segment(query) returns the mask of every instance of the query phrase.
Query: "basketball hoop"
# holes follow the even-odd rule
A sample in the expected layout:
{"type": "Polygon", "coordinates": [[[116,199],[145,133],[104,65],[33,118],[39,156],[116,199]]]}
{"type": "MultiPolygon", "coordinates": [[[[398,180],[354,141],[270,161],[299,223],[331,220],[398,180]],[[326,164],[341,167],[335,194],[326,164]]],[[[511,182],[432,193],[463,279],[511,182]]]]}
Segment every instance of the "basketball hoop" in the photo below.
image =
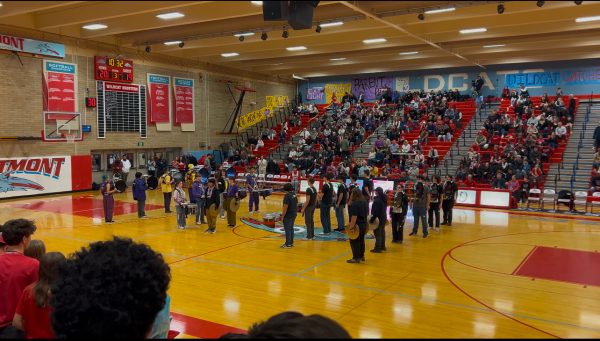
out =
{"type": "Polygon", "coordinates": [[[77,136],[75,135],[77,134],[66,133],[64,134],[66,139],[67,143],[72,144],[74,144],[77,136]]]}

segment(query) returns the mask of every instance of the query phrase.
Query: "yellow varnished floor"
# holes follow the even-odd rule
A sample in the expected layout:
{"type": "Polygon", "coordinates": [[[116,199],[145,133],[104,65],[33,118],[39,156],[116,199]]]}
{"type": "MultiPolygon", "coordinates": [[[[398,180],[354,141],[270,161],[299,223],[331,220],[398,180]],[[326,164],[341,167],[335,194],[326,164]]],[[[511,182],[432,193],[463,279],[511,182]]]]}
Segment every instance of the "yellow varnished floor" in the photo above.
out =
{"type": "MultiPolygon", "coordinates": [[[[68,209],[60,213],[45,212],[36,204],[57,202],[102,199],[96,192],[0,201],[0,221],[21,217],[35,220],[39,229],[33,237],[45,241],[48,250],[70,253],[93,241],[108,239],[113,235],[126,236],[147,244],[162,254],[171,267],[172,280],[169,292],[172,299],[172,311],[181,315],[246,330],[251,324],[283,311],[294,310],[306,314],[319,313],[339,321],[353,337],[372,338],[439,338],[504,338],[529,337],[600,338],[600,287],[517,275],[512,274],[536,246],[596,252],[600,249],[600,219],[570,219],[548,215],[518,215],[500,211],[455,208],[453,227],[442,227],[441,232],[430,232],[429,238],[409,237],[413,218],[407,221],[403,244],[391,244],[391,230],[387,230],[387,252],[380,254],[370,253],[375,240],[367,240],[366,264],[346,264],[351,255],[348,242],[296,240],[294,249],[280,249],[283,239],[280,235],[256,229],[239,222],[234,231],[228,228],[225,220],[219,219],[216,235],[205,234],[206,225],[196,226],[190,216],[187,230],[177,230],[174,213],[167,216],[162,209],[147,211],[150,219],[140,220],[135,213],[115,216],[115,224],[104,224],[102,219],[70,214],[68,209]]],[[[280,211],[282,197],[275,195],[261,202],[261,213],[280,211]]],[[[147,203],[162,205],[161,191],[151,191],[147,203]]],[[[134,202],[130,192],[114,196],[120,202],[134,202]]],[[[246,198],[238,214],[238,218],[248,215],[246,198]]],[[[583,270],[600,273],[600,268],[583,270]]],[[[314,217],[320,227],[318,211],[314,217]]],[[[296,224],[305,225],[300,216],[296,224]]],[[[179,336],[202,336],[186,333],[179,336]]],[[[332,224],[336,221],[332,211],[332,224]]]]}

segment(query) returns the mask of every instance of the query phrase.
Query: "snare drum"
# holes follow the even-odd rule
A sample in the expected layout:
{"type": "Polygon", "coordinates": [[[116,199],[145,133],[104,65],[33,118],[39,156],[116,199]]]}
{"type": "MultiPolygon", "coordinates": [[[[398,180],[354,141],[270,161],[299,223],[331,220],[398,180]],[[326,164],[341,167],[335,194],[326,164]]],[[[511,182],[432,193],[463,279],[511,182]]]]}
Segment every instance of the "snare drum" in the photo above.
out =
{"type": "Polygon", "coordinates": [[[115,187],[117,191],[121,193],[125,191],[127,189],[127,185],[125,181],[123,180],[119,180],[115,182],[115,187]]]}
{"type": "Polygon", "coordinates": [[[196,214],[197,204],[193,203],[186,203],[185,205],[187,213],[190,215],[194,215],[196,214]]]}
{"type": "Polygon", "coordinates": [[[158,186],[158,178],[157,178],[154,176],[150,176],[149,178],[148,176],[147,182],[148,188],[152,190],[156,189],[158,186]]]}
{"type": "Polygon", "coordinates": [[[263,215],[263,224],[268,227],[273,228],[275,228],[275,222],[279,220],[280,214],[278,213],[271,213],[263,215]]]}

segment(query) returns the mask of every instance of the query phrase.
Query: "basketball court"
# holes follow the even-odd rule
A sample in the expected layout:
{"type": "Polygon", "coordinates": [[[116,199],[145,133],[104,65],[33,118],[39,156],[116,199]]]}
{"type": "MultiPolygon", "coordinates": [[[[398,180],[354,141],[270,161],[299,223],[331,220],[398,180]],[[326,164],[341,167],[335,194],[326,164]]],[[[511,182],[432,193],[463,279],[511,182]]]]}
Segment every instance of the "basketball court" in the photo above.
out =
{"type": "MultiPolygon", "coordinates": [[[[387,251],[381,254],[367,253],[365,264],[346,264],[351,254],[348,242],[332,238],[309,241],[296,238],[293,249],[279,249],[284,235],[252,227],[252,220],[262,221],[261,214],[248,214],[245,199],[237,215],[242,219],[234,229],[227,228],[225,220],[219,218],[216,235],[205,234],[206,225],[194,226],[194,217],[188,217],[188,230],[176,230],[175,214],[164,214],[161,190],[148,191],[147,213],[150,219],[139,219],[130,193],[115,194],[115,224],[104,224],[101,197],[95,192],[27,198],[0,203],[0,220],[4,221],[16,216],[34,219],[39,227],[33,238],[44,240],[48,249],[68,254],[94,241],[109,239],[114,235],[127,236],[147,244],[162,254],[171,267],[172,329],[182,332],[181,337],[217,337],[226,332],[244,330],[257,321],[286,310],[323,314],[339,321],[355,337],[369,338],[414,337],[479,337],[483,338],[526,337],[595,338],[600,336],[600,287],[598,246],[600,242],[600,218],[463,208],[455,208],[453,227],[442,227],[441,232],[431,232],[429,238],[409,237],[413,218],[407,220],[403,244],[390,244],[391,232],[387,226],[387,251]]],[[[261,202],[261,213],[275,212],[281,209],[281,196],[274,195],[261,202]]],[[[304,223],[300,216],[296,222],[297,233],[302,233],[304,223]]],[[[374,240],[367,240],[367,250],[372,248],[374,240]]]]}

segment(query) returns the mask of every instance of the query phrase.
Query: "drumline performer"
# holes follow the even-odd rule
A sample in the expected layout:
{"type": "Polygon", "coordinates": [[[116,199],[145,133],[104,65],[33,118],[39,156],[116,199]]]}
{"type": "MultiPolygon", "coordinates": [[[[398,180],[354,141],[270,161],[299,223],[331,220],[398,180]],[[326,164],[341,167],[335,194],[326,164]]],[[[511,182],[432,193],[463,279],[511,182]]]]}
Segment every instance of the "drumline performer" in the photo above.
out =
{"type": "Polygon", "coordinates": [[[253,203],[254,205],[254,212],[259,214],[259,195],[257,183],[257,178],[255,172],[255,168],[250,166],[249,171],[250,173],[246,177],[246,183],[248,191],[249,199],[249,213],[251,214],[253,211],[253,203]]]}
{"type": "Polygon", "coordinates": [[[206,195],[205,206],[206,216],[208,223],[208,229],[204,232],[214,234],[216,231],[216,225],[217,219],[218,209],[220,205],[220,192],[216,185],[216,180],[212,178],[208,180],[208,186],[206,190],[206,195]]]}
{"type": "Polygon", "coordinates": [[[293,248],[294,230],[294,223],[297,216],[297,208],[298,200],[293,186],[291,183],[287,183],[283,186],[286,193],[283,200],[282,215],[282,222],[283,222],[286,239],[285,243],[280,248],[293,248]]]}
{"type": "Polygon", "coordinates": [[[226,179],[226,172],[225,170],[221,170],[218,174],[216,178],[217,180],[217,185],[220,195],[220,200],[219,214],[221,219],[225,219],[225,210],[226,212],[225,203],[225,197],[228,186],[228,183],[226,179]]]}
{"type": "Polygon", "coordinates": [[[195,199],[192,195],[192,191],[191,190],[197,176],[197,174],[192,164],[188,164],[188,170],[185,177],[186,183],[186,185],[188,189],[190,200],[193,203],[195,203],[195,199]]]}
{"type": "Polygon", "coordinates": [[[408,209],[409,199],[404,189],[404,184],[398,184],[396,188],[392,202],[391,208],[392,228],[392,243],[402,243],[403,241],[404,226],[407,213],[408,209]]]}
{"type": "Polygon", "coordinates": [[[142,177],[142,172],[135,172],[135,179],[132,186],[132,190],[134,198],[137,202],[138,214],[138,218],[146,218],[145,208],[146,194],[147,186],[146,182],[142,177]]]}
{"type": "Polygon", "coordinates": [[[198,225],[205,224],[204,215],[205,217],[205,205],[206,201],[205,188],[201,181],[202,181],[201,177],[196,177],[195,180],[190,189],[191,195],[191,200],[194,200],[196,204],[196,213],[195,224],[198,225]]]}
{"type": "Polygon", "coordinates": [[[165,213],[172,213],[170,206],[173,189],[172,187],[173,181],[172,177],[169,174],[169,170],[165,168],[164,174],[160,177],[161,191],[163,192],[164,202],[165,213]]]}
{"type": "Polygon", "coordinates": [[[174,200],[176,207],[178,229],[186,229],[186,214],[185,207],[187,203],[185,192],[183,189],[183,180],[179,180],[177,183],[174,195],[174,200]]]}
{"type": "Polygon", "coordinates": [[[110,178],[108,177],[102,185],[100,190],[103,196],[103,205],[105,216],[105,223],[114,223],[113,217],[114,201],[113,195],[116,191],[115,187],[110,178]]]}
{"type": "Polygon", "coordinates": [[[441,224],[442,225],[452,226],[452,213],[453,207],[456,201],[458,193],[458,187],[456,183],[452,179],[452,175],[447,175],[446,178],[447,179],[443,187],[443,200],[442,204],[443,208],[443,220],[441,224]]]}
{"type": "Polygon", "coordinates": [[[227,191],[225,198],[227,215],[228,226],[232,228],[236,226],[236,212],[231,209],[231,205],[233,201],[238,200],[238,195],[239,189],[234,179],[230,177],[227,180],[228,184],[227,191]]]}
{"type": "Polygon", "coordinates": [[[307,230],[306,240],[314,240],[314,214],[316,206],[317,200],[317,191],[314,187],[315,179],[311,177],[308,180],[308,187],[306,190],[306,198],[300,212],[304,217],[305,221],[305,225],[307,230]]]}

